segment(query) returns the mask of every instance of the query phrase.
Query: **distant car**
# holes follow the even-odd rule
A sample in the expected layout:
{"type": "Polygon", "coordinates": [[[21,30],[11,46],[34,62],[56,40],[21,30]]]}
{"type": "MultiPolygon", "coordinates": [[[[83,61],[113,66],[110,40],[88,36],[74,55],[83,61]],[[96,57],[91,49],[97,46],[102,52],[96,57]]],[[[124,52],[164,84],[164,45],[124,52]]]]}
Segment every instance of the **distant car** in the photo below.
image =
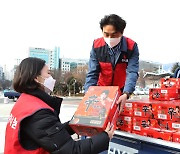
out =
{"type": "Polygon", "coordinates": [[[9,99],[13,99],[15,101],[18,99],[21,94],[22,93],[19,93],[13,90],[4,90],[4,97],[8,97],[9,99]]]}

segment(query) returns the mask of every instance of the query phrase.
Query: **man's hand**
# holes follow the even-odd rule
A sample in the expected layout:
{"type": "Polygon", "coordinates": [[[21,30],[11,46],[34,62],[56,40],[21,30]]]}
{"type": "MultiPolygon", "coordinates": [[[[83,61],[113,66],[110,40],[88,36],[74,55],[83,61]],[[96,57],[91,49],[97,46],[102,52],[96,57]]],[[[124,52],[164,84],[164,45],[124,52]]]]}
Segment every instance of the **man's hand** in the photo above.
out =
{"type": "Polygon", "coordinates": [[[120,108],[119,115],[122,111],[123,107],[126,102],[126,101],[128,98],[127,94],[125,92],[124,94],[120,96],[117,102],[117,104],[121,105],[120,106],[120,108]]]}

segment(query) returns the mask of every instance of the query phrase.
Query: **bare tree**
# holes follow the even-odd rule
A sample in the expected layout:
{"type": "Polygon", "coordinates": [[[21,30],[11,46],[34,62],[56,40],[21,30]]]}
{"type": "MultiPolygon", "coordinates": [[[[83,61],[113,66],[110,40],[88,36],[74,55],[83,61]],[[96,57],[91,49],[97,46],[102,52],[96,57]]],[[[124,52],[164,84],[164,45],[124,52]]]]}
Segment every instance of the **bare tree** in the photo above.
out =
{"type": "Polygon", "coordinates": [[[0,89],[9,89],[10,88],[11,90],[12,86],[12,81],[8,80],[1,80],[0,83],[0,89]]]}
{"type": "Polygon", "coordinates": [[[137,82],[137,86],[138,85],[143,88],[145,87],[145,79],[143,78],[144,74],[144,70],[142,69],[139,73],[139,77],[137,82]]]}
{"type": "Polygon", "coordinates": [[[180,67],[180,63],[178,62],[176,62],[172,67],[171,72],[174,73],[177,68],[180,67]]]}
{"type": "Polygon", "coordinates": [[[62,77],[62,73],[61,69],[53,69],[55,70],[51,70],[51,73],[54,78],[55,79],[57,80],[55,81],[60,81],[62,77]]]}
{"type": "Polygon", "coordinates": [[[86,65],[78,67],[75,69],[74,68],[73,75],[77,80],[78,78],[78,81],[82,83],[83,86],[85,84],[86,74],[87,76],[88,66],[86,65]]]}

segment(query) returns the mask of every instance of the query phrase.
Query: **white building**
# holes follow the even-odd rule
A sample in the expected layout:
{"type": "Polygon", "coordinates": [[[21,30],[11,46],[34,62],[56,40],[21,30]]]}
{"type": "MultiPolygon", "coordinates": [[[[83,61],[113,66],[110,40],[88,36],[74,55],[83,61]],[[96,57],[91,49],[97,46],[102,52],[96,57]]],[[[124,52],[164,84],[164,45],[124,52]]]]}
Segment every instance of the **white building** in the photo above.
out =
{"type": "Polygon", "coordinates": [[[58,69],[59,67],[59,63],[60,49],[59,47],[55,47],[55,49],[53,50],[41,48],[36,48],[30,47],[29,50],[29,57],[35,57],[45,60],[47,65],[49,65],[50,69],[58,69]]]}
{"type": "Polygon", "coordinates": [[[61,61],[61,67],[60,65],[61,70],[63,73],[70,72],[70,66],[71,60],[70,59],[62,58],[61,61]]]}
{"type": "Polygon", "coordinates": [[[74,70],[75,69],[79,72],[83,71],[84,66],[87,66],[88,64],[88,60],[84,59],[75,59],[65,58],[61,58],[60,61],[60,66],[62,73],[66,73],[74,70]]]}

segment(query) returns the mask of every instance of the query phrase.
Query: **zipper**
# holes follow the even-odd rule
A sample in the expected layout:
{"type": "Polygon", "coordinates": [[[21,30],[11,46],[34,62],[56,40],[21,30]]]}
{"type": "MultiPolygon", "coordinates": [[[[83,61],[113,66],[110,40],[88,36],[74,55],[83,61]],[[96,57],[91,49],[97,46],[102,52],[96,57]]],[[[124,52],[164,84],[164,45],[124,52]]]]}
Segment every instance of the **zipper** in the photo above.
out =
{"type": "Polygon", "coordinates": [[[113,86],[114,77],[115,67],[115,65],[114,67],[112,63],[112,77],[111,86],[113,86]]]}

